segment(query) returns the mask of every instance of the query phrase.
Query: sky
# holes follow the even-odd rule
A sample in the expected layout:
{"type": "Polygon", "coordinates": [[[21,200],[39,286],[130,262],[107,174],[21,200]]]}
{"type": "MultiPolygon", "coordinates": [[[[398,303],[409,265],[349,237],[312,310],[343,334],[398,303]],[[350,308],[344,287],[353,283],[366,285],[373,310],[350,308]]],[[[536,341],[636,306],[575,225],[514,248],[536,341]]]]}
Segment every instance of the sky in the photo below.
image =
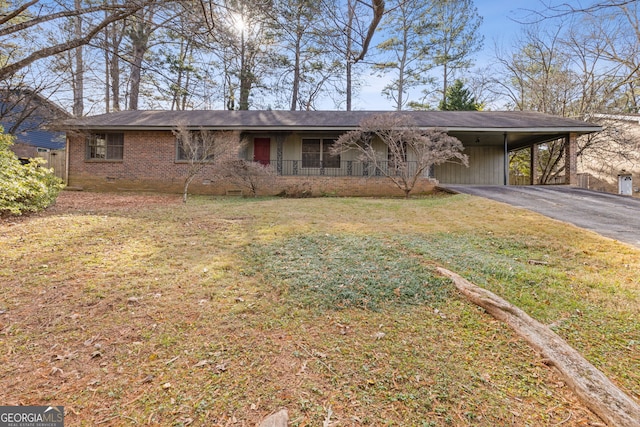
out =
{"type": "MultiPolygon", "coordinates": [[[[530,8],[536,5],[535,1],[527,0],[475,0],[474,3],[478,11],[479,15],[483,17],[483,22],[480,28],[480,32],[484,37],[484,46],[481,52],[475,55],[476,65],[480,66],[490,64],[495,54],[495,46],[508,48],[513,39],[518,36],[522,24],[513,20],[524,15],[523,8],[530,8]]],[[[385,84],[385,79],[380,77],[366,75],[365,79],[368,85],[362,87],[358,96],[354,103],[354,109],[365,110],[389,110],[392,106],[391,102],[380,93],[385,84]]]]}

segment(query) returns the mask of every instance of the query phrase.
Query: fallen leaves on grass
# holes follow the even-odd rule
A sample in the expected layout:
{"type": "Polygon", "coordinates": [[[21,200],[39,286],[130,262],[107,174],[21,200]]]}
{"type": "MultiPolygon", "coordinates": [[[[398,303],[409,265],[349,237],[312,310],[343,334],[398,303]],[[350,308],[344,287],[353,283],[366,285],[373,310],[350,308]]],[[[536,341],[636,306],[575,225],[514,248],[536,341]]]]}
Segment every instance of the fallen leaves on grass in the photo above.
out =
{"type": "Polygon", "coordinates": [[[553,239],[554,225],[515,216],[491,204],[458,197],[417,200],[335,199],[290,200],[194,198],[186,208],[177,197],[139,195],[65,193],[52,210],[0,226],[0,317],[0,399],[7,404],[65,404],[70,425],[253,425],[283,406],[289,408],[293,426],[329,423],[375,425],[383,424],[444,426],[549,425],[577,426],[597,422],[528,347],[480,311],[461,302],[447,282],[432,282],[432,266],[442,264],[473,271],[481,282],[503,287],[498,292],[520,302],[547,323],[563,318],[556,328],[616,375],[627,389],[637,387],[638,360],[633,358],[637,333],[637,290],[638,254],[575,232],[572,238],[553,239]],[[528,259],[554,260],[547,265],[528,264],[528,259]],[[465,212],[463,221],[452,212],[465,212]],[[629,268],[616,270],[617,261],[629,268]]]}

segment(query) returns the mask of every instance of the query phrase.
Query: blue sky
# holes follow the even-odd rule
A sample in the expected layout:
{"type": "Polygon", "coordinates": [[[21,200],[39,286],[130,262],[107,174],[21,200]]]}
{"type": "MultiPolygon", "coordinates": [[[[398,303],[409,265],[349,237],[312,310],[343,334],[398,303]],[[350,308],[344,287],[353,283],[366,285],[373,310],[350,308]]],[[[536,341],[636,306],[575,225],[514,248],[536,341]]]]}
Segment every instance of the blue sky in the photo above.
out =
{"type": "Polygon", "coordinates": [[[521,25],[513,20],[513,19],[523,15],[522,8],[531,7],[531,2],[512,0],[476,0],[475,3],[479,13],[483,18],[483,23],[480,30],[485,38],[484,49],[481,55],[491,57],[494,52],[494,46],[497,42],[499,46],[504,43],[507,48],[511,39],[519,33],[521,25]]]}
{"type": "MultiPolygon", "coordinates": [[[[483,17],[483,22],[480,29],[481,34],[484,35],[484,49],[475,56],[477,66],[491,63],[494,56],[495,46],[507,48],[511,47],[511,42],[519,33],[521,25],[512,19],[523,16],[527,13],[523,9],[532,8],[541,5],[534,1],[516,0],[475,0],[474,4],[478,10],[479,15],[483,17]]],[[[385,84],[384,79],[367,75],[364,80],[368,83],[366,87],[362,87],[359,96],[354,101],[354,109],[379,110],[390,110],[392,104],[380,93],[385,84]]]]}

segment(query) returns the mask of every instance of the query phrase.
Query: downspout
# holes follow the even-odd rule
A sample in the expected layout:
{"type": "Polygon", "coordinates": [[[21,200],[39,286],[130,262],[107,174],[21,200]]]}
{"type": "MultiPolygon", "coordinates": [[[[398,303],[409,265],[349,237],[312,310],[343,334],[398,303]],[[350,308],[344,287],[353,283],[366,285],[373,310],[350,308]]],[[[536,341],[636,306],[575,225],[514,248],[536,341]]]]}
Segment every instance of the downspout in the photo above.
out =
{"type": "Polygon", "coordinates": [[[504,180],[503,185],[507,186],[508,184],[509,186],[509,159],[508,144],[508,140],[507,133],[504,133],[504,180]]]}

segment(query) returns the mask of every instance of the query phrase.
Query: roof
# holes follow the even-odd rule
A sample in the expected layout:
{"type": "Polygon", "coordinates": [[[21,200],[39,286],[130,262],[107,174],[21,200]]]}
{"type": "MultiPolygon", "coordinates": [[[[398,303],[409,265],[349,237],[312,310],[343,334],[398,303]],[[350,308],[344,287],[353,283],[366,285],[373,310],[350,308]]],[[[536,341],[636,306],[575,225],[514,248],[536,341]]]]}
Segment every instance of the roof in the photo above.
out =
{"type": "MultiPolygon", "coordinates": [[[[195,111],[126,111],[73,119],[62,122],[62,129],[100,131],[153,130],[171,130],[181,126],[191,129],[261,131],[349,131],[357,128],[364,117],[377,114],[392,113],[388,111],[266,111],[193,110],[195,111]]],[[[411,117],[417,126],[424,128],[440,128],[461,140],[463,144],[480,143],[484,145],[503,145],[507,139],[508,149],[512,150],[561,138],[570,133],[581,135],[601,131],[600,126],[578,120],[534,112],[504,111],[402,111],[397,113],[411,117]]]]}
{"type": "MultiPolygon", "coordinates": [[[[357,128],[361,120],[368,115],[386,113],[382,111],[259,111],[194,110],[192,111],[125,111],[68,120],[63,123],[62,129],[121,130],[150,130],[173,129],[177,126],[184,126],[188,128],[258,130],[349,130],[357,128]]],[[[552,130],[556,132],[573,132],[581,134],[595,132],[601,130],[599,126],[583,121],[533,112],[497,111],[403,111],[399,114],[410,116],[419,127],[429,128],[436,127],[451,131],[480,132],[546,132],[552,130]]]]}

